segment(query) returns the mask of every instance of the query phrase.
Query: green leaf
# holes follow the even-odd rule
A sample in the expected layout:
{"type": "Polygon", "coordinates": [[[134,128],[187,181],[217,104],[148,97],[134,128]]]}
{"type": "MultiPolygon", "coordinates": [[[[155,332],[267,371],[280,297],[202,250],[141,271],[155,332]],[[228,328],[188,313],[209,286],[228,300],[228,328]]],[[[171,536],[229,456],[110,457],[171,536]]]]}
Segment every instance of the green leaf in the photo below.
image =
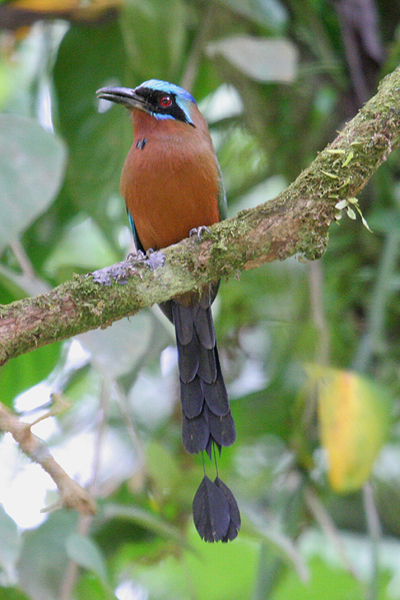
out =
{"type": "Polygon", "coordinates": [[[149,530],[168,539],[172,539],[179,543],[182,546],[189,550],[194,549],[188,543],[180,531],[171,525],[165,520],[159,516],[144,509],[134,506],[125,506],[114,504],[108,504],[104,506],[104,516],[109,519],[119,519],[131,520],[136,523],[149,530]]]}
{"type": "Polygon", "coordinates": [[[101,581],[90,572],[87,571],[82,573],[74,589],[74,599],[79,600],[116,600],[116,597],[108,588],[103,585],[101,581]]]}
{"type": "Polygon", "coordinates": [[[362,597],[357,580],[351,575],[342,569],[330,567],[319,560],[312,560],[312,575],[310,581],[306,584],[301,585],[294,571],[287,571],[284,578],[282,578],[273,596],[273,600],[286,600],[290,598],[296,598],[296,600],[323,600],[354,599],[362,597]]]}
{"type": "Polygon", "coordinates": [[[33,351],[10,360],[3,366],[0,369],[1,400],[6,406],[11,407],[14,399],[17,395],[44,380],[50,373],[57,363],[60,355],[61,347],[61,343],[56,343],[33,350],[33,351]]]}
{"type": "Polygon", "coordinates": [[[1,591],[1,600],[30,600],[30,598],[19,590],[14,588],[3,588],[2,586],[1,591]]]}
{"type": "Polygon", "coordinates": [[[118,192],[121,168],[132,140],[132,131],[131,124],[126,112],[115,107],[102,114],[98,113],[98,104],[95,93],[100,87],[113,84],[117,85],[128,84],[125,80],[126,70],[126,57],[118,22],[114,21],[98,26],[72,26],[64,37],[60,47],[54,70],[54,79],[59,111],[59,125],[69,148],[69,160],[66,178],[66,188],[76,207],[81,206],[107,229],[110,225],[106,207],[110,194],[118,192]]]}
{"type": "Polygon", "coordinates": [[[235,401],[233,405],[233,412],[237,426],[238,437],[243,441],[247,439],[254,439],[255,436],[269,434],[278,435],[284,439],[288,439],[291,431],[290,422],[292,394],[290,390],[285,390],[281,384],[281,379],[277,382],[274,382],[267,387],[259,391],[248,394],[235,401]]]}
{"type": "Polygon", "coordinates": [[[154,484],[163,490],[173,490],[179,485],[182,480],[182,473],[177,464],[176,458],[173,457],[161,444],[156,441],[152,441],[147,448],[146,457],[146,466],[148,474],[154,481],[154,484]]]}
{"type": "Polygon", "coordinates": [[[66,543],[67,556],[74,561],[80,566],[85,568],[95,573],[104,584],[108,586],[108,577],[106,563],[104,558],[97,544],[90,538],[74,533],[68,536],[66,543]]]}
{"type": "Polygon", "coordinates": [[[90,331],[78,336],[79,340],[85,348],[91,352],[95,364],[105,371],[109,378],[116,378],[132,371],[147,355],[153,357],[150,347],[152,337],[155,342],[151,345],[159,351],[158,341],[166,343],[168,339],[164,329],[159,324],[156,331],[156,322],[150,311],[142,311],[130,319],[122,319],[106,329],[90,331]]]}
{"type": "Polygon", "coordinates": [[[195,545],[196,553],[186,553],[183,558],[184,566],[197,597],[209,600],[221,600],[231,598],[252,598],[258,555],[259,544],[249,540],[244,535],[240,535],[235,541],[224,544],[206,544],[199,537],[193,526],[189,540],[195,545]]]}
{"type": "Polygon", "coordinates": [[[181,0],[152,0],[150,10],[141,2],[127,2],[124,6],[122,25],[122,31],[125,43],[132,61],[135,75],[139,83],[149,78],[149,73],[154,77],[174,81],[179,76],[183,62],[186,56],[188,40],[188,25],[192,17],[186,3],[181,0]]]}
{"type": "Polygon", "coordinates": [[[65,158],[65,150],[62,141],[54,135],[45,130],[34,120],[14,115],[2,115],[0,117],[0,212],[1,216],[0,225],[0,253],[11,240],[18,237],[52,202],[60,186],[64,170],[65,158]]]}

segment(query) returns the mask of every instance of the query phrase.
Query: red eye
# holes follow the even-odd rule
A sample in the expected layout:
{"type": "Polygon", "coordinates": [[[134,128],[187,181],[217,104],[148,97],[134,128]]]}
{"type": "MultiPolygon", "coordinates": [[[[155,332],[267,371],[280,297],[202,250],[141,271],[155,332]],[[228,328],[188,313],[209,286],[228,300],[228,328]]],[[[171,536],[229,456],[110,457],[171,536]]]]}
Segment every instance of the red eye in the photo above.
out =
{"type": "Polygon", "coordinates": [[[171,106],[172,102],[172,100],[170,96],[168,95],[163,95],[165,96],[161,96],[159,100],[159,105],[164,108],[167,108],[171,106]]]}

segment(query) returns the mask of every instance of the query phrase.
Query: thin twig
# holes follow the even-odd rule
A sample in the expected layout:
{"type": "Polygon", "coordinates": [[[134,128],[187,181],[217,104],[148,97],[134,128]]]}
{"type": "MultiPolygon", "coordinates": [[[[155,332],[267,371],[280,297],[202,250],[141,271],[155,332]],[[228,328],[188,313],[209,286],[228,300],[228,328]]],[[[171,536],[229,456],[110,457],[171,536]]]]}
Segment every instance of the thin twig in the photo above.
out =
{"type": "Polygon", "coordinates": [[[212,20],[213,12],[215,8],[210,0],[206,0],[207,6],[202,8],[201,15],[202,13],[202,23],[197,29],[197,35],[192,46],[192,48],[186,63],[185,70],[181,79],[181,86],[188,91],[192,90],[195,81],[205,44],[207,40],[212,20]]]}
{"type": "Polygon", "coordinates": [[[360,576],[350,561],[344,544],[336,527],[329,513],[317,496],[309,486],[305,491],[304,495],[306,503],[310,511],[326,536],[330,541],[335,549],[344,567],[355,579],[360,580],[360,576]]]}
{"type": "Polygon", "coordinates": [[[43,469],[47,472],[56,484],[60,493],[60,499],[56,506],[67,508],[71,508],[85,515],[92,515],[96,510],[95,504],[90,494],[69,477],[59,464],[55,460],[52,456],[48,448],[42,440],[32,433],[31,429],[31,425],[20,421],[18,417],[8,409],[4,405],[0,403],[0,431],[10,432],[23,452],[28,455],[31,460],[41,465],[43,469]]]}
{"type": "Polygon", "coordinates": [[[15,239],[9,243],[10,246],[22,270],[23,274],[31,279],[35,279],[35,275],[33,267],[22,245],[18,239],[15,239]]]}
{"type": "Polygon", "coordinates": [[[316,358],[319,365],[327,365],[329,360],[329,331],[324,308],[323,297],[323,277],[322,264],[321,260],[309,262],[309,276],[310,290],[311,310],[314,323],[318,332],[318,341],[316,353],[316,358]]]}
{"type": "Polygon", "coordinates": [[[135,472],[140,474],[144,469],[146,463],[145,459],[145,455],[142,444],[138,435],[132,418],[130,413],[128,409],[128,405],[126,396],[119,392],[117,395],[117,403],[126,429],[137,457],[137,464],[135,472]]]}
{"type": "Polygon", "coordinates": [[[395,228],[387,234],[385,241],[382,254],[380,260],[377,278],[372,295],[369,312],[367,319],[366,330],[360,343],[355,357],[353,361],[353,369],[358,372],[363,373],[367,372],[376,352],[378,351],[382,337],[386,316],[386,307],[390,296],[393,292],[392,285],[392,276],[396,267],[399,255],[400,243],[400,233],[395,228]]]}
{"type": "Polygon", "coordinates": [[[106,375],[102,374],[99,406],[97,413],[97,423],[95,429],[95,437],[93,457],[92,470],[91,477],[88,485],[88,489],[92,495],[96,495],[96,487],[100,468],[101,450],[104,439],[105,430],[107,421],[108,409],[111,391],[111,382],[106,375]]]}
{"type": "Polygon", "coordinates": [[[378,511],[375,503],[373,489],[371,483],[367,482],[363,487],[363,502],[370,542],[370,550],[371,561],[370,578],[367,593],[367,600],[377,600],[379,593],[379,545],[381,537],[381,529],[378,511]]]}

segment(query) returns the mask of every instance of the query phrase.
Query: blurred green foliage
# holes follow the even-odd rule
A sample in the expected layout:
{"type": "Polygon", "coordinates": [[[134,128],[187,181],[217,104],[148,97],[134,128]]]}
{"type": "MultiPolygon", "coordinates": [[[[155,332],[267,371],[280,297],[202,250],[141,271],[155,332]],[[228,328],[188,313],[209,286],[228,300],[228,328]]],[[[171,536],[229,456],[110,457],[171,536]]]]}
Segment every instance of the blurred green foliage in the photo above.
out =
{"type": "MultiPolygon", "coordinates": [[[[243,514],[243,528],[235,543],[211,546],[199,540],[191,520],[191,502],[203,470],[201,459],[188,456],[181,447],[177,379],[171,326],[155,308],[104,330],[82,334],[76,342],[49,346],[13,360],[0,371],[1,402],[27,414],[49,403],[50,392],[63,393],[73,405],[46,428],[46,421],[36,426],[63,467],[91,490],[100,508],[91,523],[63,511],[51,513],[41,523],[33,489],[42,486],[49,505],[56,500],[52,486],[34,478],[18,486],[15,482],[30,466],[3,437],[0,449],[0,543],[0,597],[5,600],[108,599],[241,600],[399,598],[400,556],[400,442],[399,438],[400,348],[400,163],[395,151],[358,198],[373,233],[346,217],[331,228],[329,248],[322,260],[311,264],[296,258],[258,268],[222,285],[215,307],[217,337],[238,433],[236,446],[224,451],[218,468],[237,497],[243,514]],[[355,371],[375,383],[368,387],[372,407],[379,405],[379,390],[392,401],[390,428],[367,484],[350,494],[335,494],[329,486],[327,455],[319,440],[317,415],[318,389],[307,378],[304,364],[355,371]],[[33,513],[37,524],[31,529],[18,518],[17,504],[22,513],[33,513]],[[43,383],[18,399],[17,394],[43,383]]],[[[78,272],[93,270],[125,257],[132,245],[119,184],[120,171],[133,136],[127,112],[116,106],[100,114],[94,91],[110,84],[134,86],[149,78],[167,79],[190,89],[208,119],[226,183],[230,213],[267,201],[293,180],[376,89],[379,79],[400,62],[400,7],[387,0],[262,0],[121,0],[92,2],[23,0],[0,5],[0,303],[48,290],[78,272]]],[[[378,408],[368,419],[380,419],[378,408]]]]}

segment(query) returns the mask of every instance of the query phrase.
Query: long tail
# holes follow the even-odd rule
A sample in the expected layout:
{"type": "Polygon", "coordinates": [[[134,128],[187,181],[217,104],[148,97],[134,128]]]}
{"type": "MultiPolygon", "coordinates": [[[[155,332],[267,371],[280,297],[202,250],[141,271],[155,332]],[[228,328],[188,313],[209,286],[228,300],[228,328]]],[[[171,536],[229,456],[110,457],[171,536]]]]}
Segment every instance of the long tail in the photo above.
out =
{"type": "Polygon", "coordinates": [[[236,439],[235,425],[231,413],[225,384],[222,376],[217,348],[214,328],[210,306],[203,306],[199,303],[189,306],[185,306],[173,300],[172,310],[178,350],[182,411],[182,436],[185,449],[190,453],[197,453],[204,450],[211,454],[213,441],[219,449],[223,446],[230,446],[236,439]]]}
{"type": "Polygon", "coordinates": [[[199,301],[188,306],[173,300],[160,306],[175,325],[179,366],[182,412],[182,436],[185,449],[192,454],[206,450],[211,457],[213,441],[220,450],[222,446],[230,446],[236,439],[235,425],[231,413],[226,388],[221,371],[211,310],[211,298],[206,293],[199,301]]]}
{"type": "MultiPolygon", "coordinates": [[[[236,439],[235,425],[231,413],[226,388],[221,371],[211,311],[211,304],[219,287],[217,282],[208,289],[204,289],[200,300],[183,304],[182,300],[171,300],[159,306],[175,325],[179,366],[182,413],[182,436],[185,449],[190,453],[196,453],[206,450],[211,460],[214,444],[220,451],[222,446],[230,446],[236,439]]],[[[240,528],[240,513],[235,499],[231,491],[220,479],[217,472],[216,480],[212,482],[205,474],[193,500],[193,515],[196,528],[202,538],[207,542],[228,541],[236,537],[240,528]]]]}

